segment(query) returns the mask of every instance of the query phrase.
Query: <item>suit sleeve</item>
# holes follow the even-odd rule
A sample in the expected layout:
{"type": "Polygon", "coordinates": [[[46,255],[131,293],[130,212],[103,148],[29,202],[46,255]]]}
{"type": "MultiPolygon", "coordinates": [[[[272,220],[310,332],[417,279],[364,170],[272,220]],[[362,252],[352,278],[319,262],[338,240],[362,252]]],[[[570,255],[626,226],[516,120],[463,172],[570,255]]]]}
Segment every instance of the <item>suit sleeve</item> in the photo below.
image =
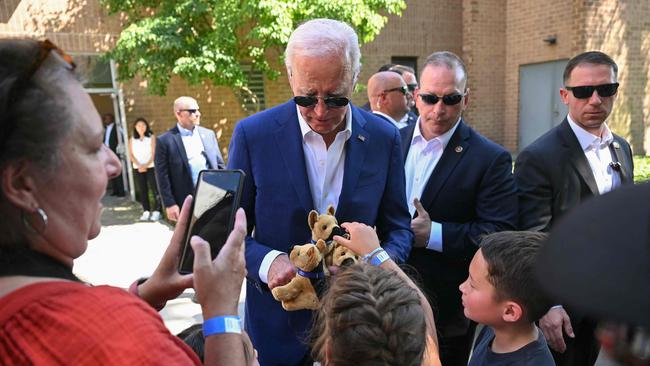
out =
{"type": "Polygon", "coordinates": [[[452,222],[441,222],[442,228],[443,252],[446,256],[469,259],[473,256],[480,241],[482,235],[493,232],[516,229],[517,221],[517,204],[516,191],[512,171],[512,161],[509,153],[502,151],[496,155],[486,170],[484,176],[480,181],[476,200],[475,211],[476,219],[471,221],[462,223],[452,222]]]}
{"type": "Polygon", "coordinates": [[[156,179],[158,187],[164,206],[169,207],[176,205],[175,200],[171,191],[168,157],[168,143],[163,139],[157,140],[154,158],[154,167],[156,174],[156,179]]]}
{"type": "Polygon", "coordinates": [[[246,214],[248,227],[248,234],[245,240],[245,253],[247,272],[247,277],[255,283],[259,289],[263,284],[259,276],[259,269],[264,257],[273,249],[258,242],[250,235],[253,231],[255,226],[255,215],[256,187],[250,153],[244,129],[237,123],[229,147],[229,154],[228,169],[241,169],[246,174],[243,186],[241,200],[241,207],[244,208],[246,214]]]}
{"type": "Polygon", "coordinates": [[[551,180],[547,172],[549,170],[544,167],[538,157],[531,151],[524,150],[519,155],[516,161],[514,173],[517,189],[517,194],[519,209],[519,228],[523,230],[544,231],[549,231],[552,219],[553,193],[551,180]]]}
{"type": "Polygon", "coordinates": [[[387,183],[380,204],[376,223],[378,235],[382,241],[382,246],[397,263],[401,263],[405,262],[410,253],[414,236],[410,228],[410,216],[406,202],[404,165],[402,155],[402,151],[399,132],[396,128],[388,168],[387,183]]]}

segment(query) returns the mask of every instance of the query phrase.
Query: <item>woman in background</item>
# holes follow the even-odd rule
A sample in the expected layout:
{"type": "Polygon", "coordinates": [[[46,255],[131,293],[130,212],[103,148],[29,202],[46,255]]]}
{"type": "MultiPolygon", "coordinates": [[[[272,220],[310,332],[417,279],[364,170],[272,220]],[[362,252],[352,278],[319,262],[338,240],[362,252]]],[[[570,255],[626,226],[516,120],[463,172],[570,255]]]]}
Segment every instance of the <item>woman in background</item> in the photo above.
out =
{"type": "Polygon", "coordinates": [[[156,180],[154,166],[154,159],[156,139],[146,119],[140,117],[135,120],[132,137],[129,141],[129,149],[135,177],[139,188],[140,201],[143,208],[143,213],[139,220],[145,221],[147,220],[156,221],[160,219],[160,214],[161,206],[157,191],[156,180]],[[155,209],[152,213],[149,197],[149,187],[153,193],[155,209]]]}

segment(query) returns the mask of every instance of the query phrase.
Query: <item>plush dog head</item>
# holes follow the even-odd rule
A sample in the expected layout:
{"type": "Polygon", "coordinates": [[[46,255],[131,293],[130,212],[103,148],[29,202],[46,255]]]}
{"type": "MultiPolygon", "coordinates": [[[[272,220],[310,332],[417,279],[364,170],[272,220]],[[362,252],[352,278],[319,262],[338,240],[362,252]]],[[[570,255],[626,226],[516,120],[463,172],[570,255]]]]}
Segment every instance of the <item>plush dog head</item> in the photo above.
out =
{"type": "Polygon", "coordinates": [[[320,239],[324,240],[328,245],[334,235],[344,235],[345,231],[339,225],[334,215],[335,211],[333,206],[329,205],[325,214],[320,214],[314,210],[310,211],[308,218],[308,223],[312,233],[312,241],[315,242],[320,239]]]}
{"type": "Polygon", "coordinates": [[[334,249],[333,253],[332,264],[336,266],[340,266],[343,267],[358,263],[359,261],[359,256],[349,249],[342,245],[338,244],[334,249]]]}
{"type": "Polygon", "coordinates": [[[321,262],[327,250],[327,247],[324,240],[318,240],[316,244],[312,244],[298,245],[294,246],[290,253],[290,259],[291,263],[302,271],[309,272],[317,268],[321,262]]]}

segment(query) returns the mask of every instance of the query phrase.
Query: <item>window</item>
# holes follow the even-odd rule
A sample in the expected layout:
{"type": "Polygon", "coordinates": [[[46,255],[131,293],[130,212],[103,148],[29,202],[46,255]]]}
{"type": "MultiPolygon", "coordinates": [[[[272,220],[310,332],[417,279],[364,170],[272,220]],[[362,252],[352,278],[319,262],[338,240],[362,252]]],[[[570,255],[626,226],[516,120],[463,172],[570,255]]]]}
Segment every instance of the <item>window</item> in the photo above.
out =
{"type": "Polygon", "coordinates": [[[406,66],[413,68],[414,69],[417,75],[418,70],[417,65],[417,57],[413,56],[395,56],[391,57],[391,63],[406,66]]]}
{"type": "Polygon", "coordinates": [[[263,73],[252,68],[251,64],[243,64],[242,68],[247,75],[248,79],[248,89],[241,89],[239,95],[240,100],[242,104],[242,107],[249,115],[265,109],[264,84],[264,78],[263,73]]]}

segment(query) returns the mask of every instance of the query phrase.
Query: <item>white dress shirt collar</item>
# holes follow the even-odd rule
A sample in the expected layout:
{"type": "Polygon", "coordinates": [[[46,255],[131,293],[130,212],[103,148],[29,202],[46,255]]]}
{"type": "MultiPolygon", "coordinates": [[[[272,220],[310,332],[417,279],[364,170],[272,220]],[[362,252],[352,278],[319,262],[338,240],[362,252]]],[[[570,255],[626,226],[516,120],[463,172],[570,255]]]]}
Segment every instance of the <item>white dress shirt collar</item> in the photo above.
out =
{"type": "MultiPolygon", "coordinates": [[[[372,113],[382,116],[392,123],[394,125],[399,129],[400,129],[407,126],[407,122],[404,119],[404,118],[399,121],[396,121],[395,119],[388,115],[382,112],[378,111],[372,111],[372,113]]],[[[408,119],[408,114],[404,116],[408,119]]]]}
{"type": "Polygon", "coordinates": [[[583,128],[573,121],[569,114],[567,115],[567,119],[571,128],[573,131],[583,151],[585,151],[591,148],[597,148],[608,147],[613,141],[613,135],[605,122],[603,125],[602,132],[600,137],[594,135],[587,131],[583,128]]]}
{"type": "MultiPolygon", "coordinates": [[[[306,135],[310,133],[315,134],[318,133],[314,132],[303,117],[298,106],[296,106],[299,124],[300,125],[301,133],[303,137],[303,142],[306,135]]],[[[344,132],[347,136],[346,141],[351,134],[352,115],[352,111],[349,103],[347,107],[347,112],[345,117],[346,121],[345,120],[346,125],[345,129],[340,132],[344,132]]]]}
{"type": "Polygon", "coordinates": [[[197,127],[193,128],[195,129],[189,130],[181,126],[180,123],[177,123],[177,127],[182,137],[183,136],[192,136],[194,131],[196,128],[197,127]]]}
{"type": "Polygon", "coordinates": [[[425,142],[429,142],[433,140],[438,140],[442,146],[443,152],[454,133],[458,126],[462,118],[461,116],[451,129],[443,134],[434,138],[430,140],[426,140],[421,133],[420,127],[421,117],[418,117],[416,122],[414,131],[411,143],[411,146],[419,141],[425,142]]]}

